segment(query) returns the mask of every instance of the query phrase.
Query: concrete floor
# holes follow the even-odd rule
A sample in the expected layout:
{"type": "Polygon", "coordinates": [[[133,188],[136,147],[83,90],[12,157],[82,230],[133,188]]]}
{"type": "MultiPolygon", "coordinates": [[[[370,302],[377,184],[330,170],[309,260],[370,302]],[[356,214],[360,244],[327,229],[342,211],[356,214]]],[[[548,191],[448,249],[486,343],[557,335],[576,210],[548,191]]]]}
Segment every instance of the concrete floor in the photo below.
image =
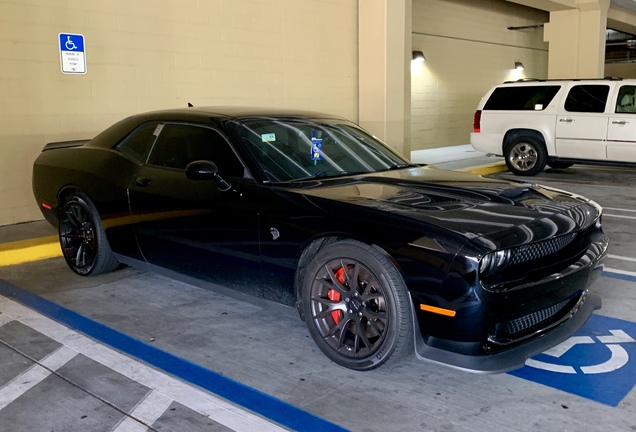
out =
{"type": "MultiPolygon", "coordinates": [[[[0,285],[5,293],[37,294],[32,309],[0,296],[0,431],[204,431],[244,430],[468,431],[636,431],[636,344],[624,339],[612,345],[623,347],[628,356],[625,364],[591,382],[580,370],[571,376],[574,387],[560,384],[562,374],[548,373],[533,378],[534,367],[523,368],[519,374],[474,375],[410,358],[395,366],[359,373],[338,367],[319,352],[294,310],[245,302],[221,295],[209,286],[185,283],[163,275],[127,268],[95,278],[82,278],[68,270],[61,257],[0,268],[0,285]],[[117,350],[68,328],[75,326],[93,332],[83,319],[103,325],[94,332],[117,350]],[[616,391],[625,390],[616,403],[601,401],[590,389],[616,391]],[[73,319],[64,326],[52,321],[33,309],[45,310],[62,320],[73,319]]],[[[593,289],[604,299],[603,309],[597,312],[599,320],[606,318],[636,340],[636,252],[635,195],[636,171],[576,166],[562,171],[550,170],[532,180],[577,192],[596,200],[605,207],[604,227],[612,242],[607,269],[593,289]]],[[[0,243],[54,234],[44,223],[0,227],[0,243]]],[[[598,362],[583,351],[578,361],[587,365],[598,362]]]]}

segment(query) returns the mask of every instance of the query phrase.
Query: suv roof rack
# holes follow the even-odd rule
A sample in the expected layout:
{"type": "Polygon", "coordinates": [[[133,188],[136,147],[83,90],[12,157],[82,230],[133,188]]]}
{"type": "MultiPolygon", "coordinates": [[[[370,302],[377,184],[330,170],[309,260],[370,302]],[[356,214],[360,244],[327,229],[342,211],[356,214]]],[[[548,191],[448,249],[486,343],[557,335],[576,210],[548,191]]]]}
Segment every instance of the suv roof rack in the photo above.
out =
{"type": "Polygon", "coordinates": [[[607,76],[602,78],[564,78],[548,79],[530,78],[522,78],[512,81],[505,81],[504,84],[518,83],[531,82],[540,82],[561,81],[592,81],[596,80],[601,81],[605,80],[610,81],[621,81],[624,79],[621,77],[611,76],[607,76]]]}

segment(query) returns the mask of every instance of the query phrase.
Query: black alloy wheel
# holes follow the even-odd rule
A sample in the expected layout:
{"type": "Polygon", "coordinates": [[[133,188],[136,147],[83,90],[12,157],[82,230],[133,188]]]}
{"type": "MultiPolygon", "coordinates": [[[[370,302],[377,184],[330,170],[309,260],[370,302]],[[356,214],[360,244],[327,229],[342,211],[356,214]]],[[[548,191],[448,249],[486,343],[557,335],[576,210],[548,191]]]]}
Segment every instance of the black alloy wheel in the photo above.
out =
{"type": "Polygon", "coordinates": [[[59,225],[59,239],[64,258],[71,269],[79,275],[95,275],[109,272],[115,269],[119,264],[108,243],[98,213],[89,199],[81,194],[76,194],[63,204],[59,225]]]}
{"type": "Polygon", "coordinates": [[[303,288],[303,305],[308,328],[318,347],[334,362],[353,370],[370,370],[387,362],[397,360],[410,351],[413,345],[413,328],[411,314],[410,298],[399,272],[387,257],[378,250],[366,244],[351,240],[346,240],[328,245],[317,254],[308,269],[303,288]]]}
{"type": "Polygon", "coordinates": [[[547,156],[544,146],[537,139],[530,137],[519,137],[512,140],[505,148],[504,155],[506,164],[509,170],[516,175],[523,176],[532,176],[537,174],[543,170],[547,162],[547,156]]]}

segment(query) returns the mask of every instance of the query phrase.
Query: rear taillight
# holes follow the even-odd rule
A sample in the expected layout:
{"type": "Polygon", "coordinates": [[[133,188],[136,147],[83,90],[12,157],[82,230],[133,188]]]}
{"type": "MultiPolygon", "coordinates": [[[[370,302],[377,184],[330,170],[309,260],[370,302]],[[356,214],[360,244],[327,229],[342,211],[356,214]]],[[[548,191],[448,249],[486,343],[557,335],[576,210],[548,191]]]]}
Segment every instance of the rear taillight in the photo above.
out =
{"type": "Polygon", "coordinates": [[[481,111],[482,110],[477,110],[474,115],[473,127],[475,133],[479,133],[480,131],[481,111]]]}

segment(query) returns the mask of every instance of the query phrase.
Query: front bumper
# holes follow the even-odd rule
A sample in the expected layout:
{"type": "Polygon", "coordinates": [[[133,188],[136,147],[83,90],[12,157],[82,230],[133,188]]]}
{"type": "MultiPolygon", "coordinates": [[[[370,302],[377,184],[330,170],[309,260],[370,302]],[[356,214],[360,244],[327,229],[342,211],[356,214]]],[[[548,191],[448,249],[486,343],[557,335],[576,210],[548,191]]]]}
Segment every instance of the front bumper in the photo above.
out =
{"type": "Polygon", "coordinates": [[[426,345],[421,337],[416,337],[415,353],[418,359],[432,361],[470,372],[487,374],[507,372],[524,366],[527,359],[547,350],[571,337],[587,320],[594,310],[600,309],[602,303],[600,297],[584,292],[585,297],[579,309],[568,319],[552,330],[513,348],[488,355],[476,356],[467,355],[444,350],[426,345]]]}
{"type": "MultiPolygon", "coordinates": [[[[576,333],[594,311],[600,308],[602,303],[599,297],[588,292],[588,288],[601,274],[603,260],[607,252],[608,244],[607,237],[601,234],[578,261],[562,271],[516,291],[492,296],[498,300],[488,302],[490,306],[488,313],[481,307],[481,319],[489,317],[495,321],[487,324],[490,330],[475,339],[452,340],[429,337],[425,340],[414,311],[415,333],[415,350],[418,358],[445,364],[460,369],[480,373],[500,373],[522,367],[528,358],[547,350],[560,343],[576,333]],[[533,304],[534,308],[523,313],[525,305],[533,304]],[[538,296],[532,297],[532,293],[543,293],[538,296]]],[[[481,327],[476,321],[447,322],[456,334],[466,334],[481,327]],[[460,327],[466,328],[465,333],[460,327]]]]}

